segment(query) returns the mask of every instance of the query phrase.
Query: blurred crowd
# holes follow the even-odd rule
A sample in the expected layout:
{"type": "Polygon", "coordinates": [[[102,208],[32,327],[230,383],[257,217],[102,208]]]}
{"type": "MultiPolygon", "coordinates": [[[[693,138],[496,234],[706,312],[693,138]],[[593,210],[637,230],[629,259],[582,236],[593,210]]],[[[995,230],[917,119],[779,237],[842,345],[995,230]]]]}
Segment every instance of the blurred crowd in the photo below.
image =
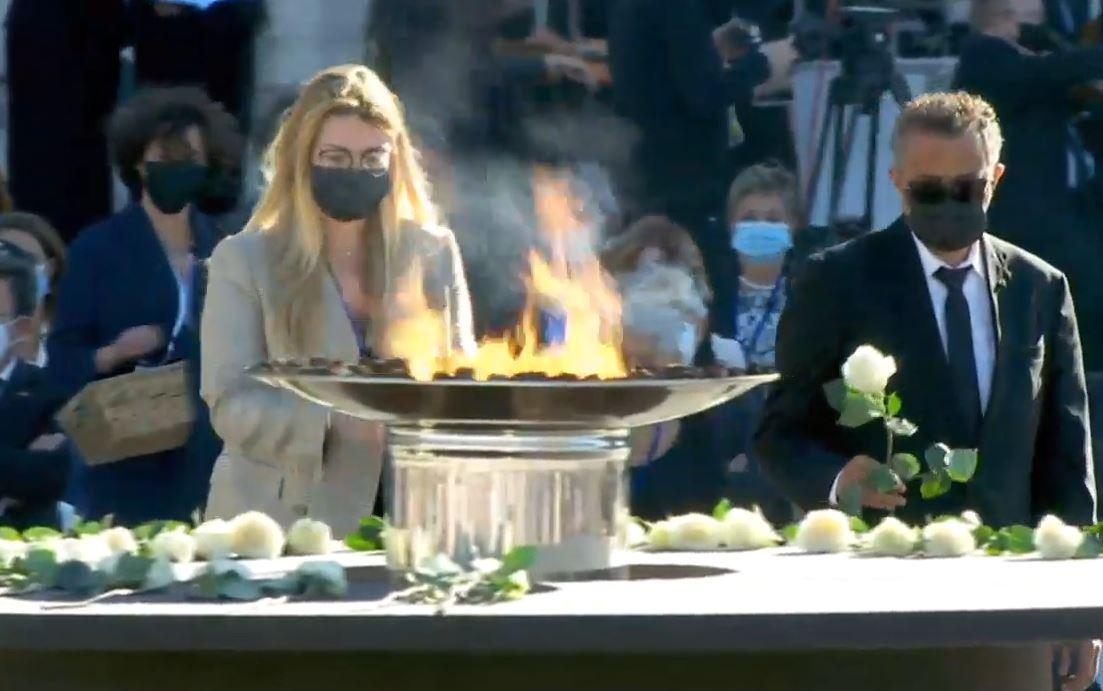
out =
{"type": "MultiPolygon", "coordinates": [[[[401,99],[441,214],[459,240],[473,300],[476,336],[495,334],[514,323],[523,303],[524,262],[536,238],[530,174],[535,165],[569,171],[588,217],[602,236],[601,259],[622,293],[626,357],[637,366],[720,362],[752,372],[769,372],[788,283],[807,257],[855,232],[808,224],[806,172],[796,170],[790,76],[800,61],[838,58],[839,36],[854,37],[843,3],[774,0],[374,0],[362,54],[348,57],[374,69],[401,99]]],[[[266,21],[264,0],[101,0],[97,3],[13,0],[6,23],[9,102],[8,188],[0,218],[0,522],[18,526],[60,524],[74,514],[134,523],[157,518],[187,520],[203,507],[220,445],[199,395],[199,325],[205,299],[206,261],[221,238],[240,232],[261,191],[245,184],[289,103],[253,113],[254,44],[266,21]],[[57,412],[89,383],[183,361],[196,418],[182,446],[107,464],[89,464],[54,422],[57,412]],[[129,204],[113,208],[114,179],[129,190],[129,204]]],[[[892,16],[884,22],[897,55],[955,56],[955,84],[994,103],[1005,134],[1008,174],[992,208],[992,231],[1047,259],[1069,275],[1078,310],[1088,371],[1103,371],[1103,283],[1091,274],[1103,258],[1103,194],[1094,154],[1103,152],[1103,48],[1098,45],[1099,20],[1086,0],[971,0],[892,16]]],[[[639,432],[633,439],[632,511],[646,518],[709,508],[721,497],[760,507],[775,523],[791,520],[794,509],[762,476],[749,443],[766,391],[760,389],[715,410],[639,432]]]]}

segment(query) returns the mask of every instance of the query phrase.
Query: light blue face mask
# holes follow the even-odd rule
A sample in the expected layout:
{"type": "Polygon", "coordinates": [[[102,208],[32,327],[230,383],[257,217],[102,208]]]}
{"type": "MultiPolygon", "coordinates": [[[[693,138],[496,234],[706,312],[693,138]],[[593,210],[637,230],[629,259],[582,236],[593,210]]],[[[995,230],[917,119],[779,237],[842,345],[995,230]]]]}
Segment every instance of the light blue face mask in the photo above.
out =
{"type": "Polygon", "coordinates": [[[732,248],[747,260],[758,263],[779,262],[793,245],[791,228],[787,223],[762,221],[741,221],[732,227],[732,248]]]}

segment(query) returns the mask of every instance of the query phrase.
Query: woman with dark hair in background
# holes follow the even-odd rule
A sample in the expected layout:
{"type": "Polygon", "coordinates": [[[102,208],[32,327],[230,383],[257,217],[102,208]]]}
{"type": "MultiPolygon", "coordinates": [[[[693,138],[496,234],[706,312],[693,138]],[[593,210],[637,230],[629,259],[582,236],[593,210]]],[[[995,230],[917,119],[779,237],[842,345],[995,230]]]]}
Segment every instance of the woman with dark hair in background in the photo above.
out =
{"type": "Polygon", "coordinates": [[[138,200],[109,219],[83,231],[70,250],[68,271],[60,286],[52,330],[48,340],[49,372],[69,397],[93,381],[176,360],[185,360],[196,418],[189,441],[181,448],[89,468],[78,474],[78,511],[90,519],[112,514],[119,523],[132,524],[154,519],[187,519],[205,500],[210,472],[221,445],[210,426],[207,410],[198,396],[198,326],[205,295],[205,263],[218,239],[211,220],[195,209],[207,181],[240,164],[241,142],[234,119],[197,88],[179,87],[143,91],[114,113],[109,133],[115,166],[138,200]]]}
{"type": "Polygon", "coordinates": [[[56,292],[67,266],[67,250],[63,239],[48,221],[38,215],[24,212],[0,213],[0,241],[5,241],[22,249],[34,258],[36,275],[36,291],[38,308],[34,317],[34,333],[38,335],[21,344],[25,351],[20,355],[26,360],[44,367],[46,362],[45,340],[53,315],[56,292]]]}

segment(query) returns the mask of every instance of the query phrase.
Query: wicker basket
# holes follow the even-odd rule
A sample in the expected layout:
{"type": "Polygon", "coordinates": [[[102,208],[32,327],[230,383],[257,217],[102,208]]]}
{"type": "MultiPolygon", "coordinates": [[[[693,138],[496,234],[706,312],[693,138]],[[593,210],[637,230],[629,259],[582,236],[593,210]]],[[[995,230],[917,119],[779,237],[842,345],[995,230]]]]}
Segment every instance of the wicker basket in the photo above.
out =
{"type": "Polygon", "coordinates": [[[58,413],[57,420],[61,428],[75,444],[87,464],[100,465],[180,447],[186,443],[195,422],[195,412],[188,390],[185,363],[181,361],[157,368],[138,370],[132,373],[94,382],[86,386],[58,413]]]}

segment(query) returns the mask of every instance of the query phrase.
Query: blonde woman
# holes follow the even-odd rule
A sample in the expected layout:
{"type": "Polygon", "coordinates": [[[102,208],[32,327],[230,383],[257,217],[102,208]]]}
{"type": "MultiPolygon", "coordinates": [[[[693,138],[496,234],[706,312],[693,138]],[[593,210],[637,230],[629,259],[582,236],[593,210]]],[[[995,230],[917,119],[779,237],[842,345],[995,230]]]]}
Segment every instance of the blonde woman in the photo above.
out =
{"type": "Polygon", "coordinates": [[[215,429],[225,441],[225,451],[216,464],[207,509],[208,516],[227,518],[243,510],[261,509],[285,524],[305,514],[328,521],[340,535],[372,511],[384,455],[382,427],[332,412],[285,392],[262,385],[241,374],[244,367],[268,359],[318,356],[350,362],[368,354],[387,355],[387,326],[395,317],[395,288],[411,265],[421,266],[426,303],[441,310],[454,348],[473,348],[470,302],[458,249],[451,233],[438,225],[426,180],[409,137],[398,100],[372,71],[360,65],[332,67],[313,77],[290,109],[265,157],[269,184],[245,230],[221,243],[210,260],[208,302],[202,325],[202,394],[210,408],[215,429]]]}

